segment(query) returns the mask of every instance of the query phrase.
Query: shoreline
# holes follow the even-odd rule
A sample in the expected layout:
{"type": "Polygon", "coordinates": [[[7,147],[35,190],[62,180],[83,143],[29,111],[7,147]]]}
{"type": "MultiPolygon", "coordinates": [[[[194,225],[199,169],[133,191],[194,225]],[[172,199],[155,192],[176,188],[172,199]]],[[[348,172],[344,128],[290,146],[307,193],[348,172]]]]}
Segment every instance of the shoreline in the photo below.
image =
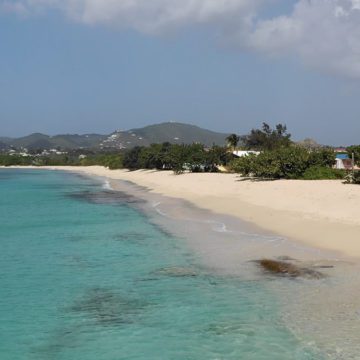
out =
{"type": "Polygon", "coordinates": [[[172,198],[185,200],[198,207],[220,215],[229,215],[254,225],[265,232],[270,232],[279,236],[288,238],[306,246],[329,251],[337,253],[341,257],[360,259],[360,218],[357,214],[360,207],[360,187],[355,185],[344,185],[338,181],[314,181],[284,180],[259,182],[249,181],[243,181],[235,174],[206,173],[175,175],[171,172],[165,171],[140,170],[131,172],[127,170],[110,170],[99,166],[85,167],[52,166],[50,167],[9,167],[13,168],[21,168],[70,171],[88,175],[108,178],[110,182],[118,180],[129,181],[135,184],[148,189],[150,193],[157,194],[172,198]]]}

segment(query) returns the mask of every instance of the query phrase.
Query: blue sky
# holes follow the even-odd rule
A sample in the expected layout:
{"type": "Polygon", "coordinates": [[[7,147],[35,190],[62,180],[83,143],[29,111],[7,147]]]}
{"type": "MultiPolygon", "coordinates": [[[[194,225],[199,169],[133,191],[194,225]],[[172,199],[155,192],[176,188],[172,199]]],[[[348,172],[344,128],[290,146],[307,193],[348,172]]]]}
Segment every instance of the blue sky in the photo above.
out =
{"type": "MultiPolygon", "coordinates": [[[[357,44],[352,48],[342,46],[348,30],[350,41],[358,29],[355,24],[359,19],[355,0],[337,0],[338,6],[332,10],[336,17],[334,24],[318,25],[319,30],[328,32],[329,25],[334,33],[324,47],[322,34],[307,34],[302,30],[309,18],[320,18],[330,9],[324,8],[307,8],[304,1],[287,2],[272,0],[273,6],[254,7],[243,0],[227,0],[234,8],[231,12],[206,6],[214,0],[201,0],[204,4],[200,14],[197,9],[190,9],[185,15],[154,18],[153,9],[144,8],[142,0],[135,0],[137,8],[129,14],[121,7],[88,9],[87,0],[80,0],[82,8],[74,13],[72,8],[63,9],[53,6],[54,0],[0,1],[0,136],[21,136],[32,132],[55,133],[109,133],[116,129],[127,129],[165,121],[187,122],[218,131],[244,133],[264,122],[274,123],[286,123],[296,139],[311,137],[328,144],[347,144],[360,143],[360,82],[357,44]],[[249,13],[257,15],[249,31],[247,21],[249,13]],[[344,17],[338,7],[350,13],[344,17]]],[[[157,0],[158,12],[166,7],[163,0],[157,0]]],[[[178,0],[166,0],[174,5],[178,0]]]]}

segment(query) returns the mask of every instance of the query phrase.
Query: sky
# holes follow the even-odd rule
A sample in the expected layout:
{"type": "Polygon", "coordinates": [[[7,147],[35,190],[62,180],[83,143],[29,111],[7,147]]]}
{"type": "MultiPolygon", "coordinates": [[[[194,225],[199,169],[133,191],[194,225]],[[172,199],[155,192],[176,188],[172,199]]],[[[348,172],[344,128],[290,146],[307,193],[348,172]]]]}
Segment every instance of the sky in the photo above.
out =
{"type": "Polygon", "coordinates": [[[217,131],[244,134],[266,122],[270,124],[285,123],[296,140],[311,137],[324,144],[347,145],[360,144],[360,0],[0,0],[0,136],[16,137],[35,132],[51,134],[68,133],[109,133],[118,129],[128,129],[168,121],[176,121],[189,123],[217,131]]]}

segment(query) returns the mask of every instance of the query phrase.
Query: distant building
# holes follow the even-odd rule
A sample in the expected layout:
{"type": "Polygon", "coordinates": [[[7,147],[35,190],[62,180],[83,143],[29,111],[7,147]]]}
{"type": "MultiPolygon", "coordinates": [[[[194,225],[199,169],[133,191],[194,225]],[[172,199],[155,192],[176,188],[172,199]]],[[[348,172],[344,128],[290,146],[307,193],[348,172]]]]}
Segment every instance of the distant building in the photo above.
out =
{"type": "Polygon", "coordinates": [[[259,151],[246,151],[236,150],[231,153],[237,157],[242,157],[247,156],[252,154],[257,155],[261,154],[260,153],[259,151]]]}
{"type": "Polygon", "coordinates": [[[351,170],[352,168],[352,161],[349,157],[348,154],[342,153],[337,153],[336,156],[336,162],[335,167],[336,169],[340,169],[351,170]]]}
{"type": "Polygon", "coordinates": [[[334,149],[334,152],[337,153],[346,153],[347,151],[348,150],[344,147],[338,147],[334,149]]]}

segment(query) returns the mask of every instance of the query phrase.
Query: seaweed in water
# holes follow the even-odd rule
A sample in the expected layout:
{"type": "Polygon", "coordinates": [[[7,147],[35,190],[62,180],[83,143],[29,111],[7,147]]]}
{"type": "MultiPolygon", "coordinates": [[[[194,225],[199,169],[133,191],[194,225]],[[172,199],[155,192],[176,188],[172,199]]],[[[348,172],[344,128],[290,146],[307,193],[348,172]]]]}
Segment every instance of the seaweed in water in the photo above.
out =
{"type": "Polygon", "coordinates": [[[128,233],[121,234],[117,234],[112,237],[115,241],[121,241],[137,243],[141,243],[145,241],[150,239],[151,237],[147,234],[142,233],[138,232],[126,232],[128,233]]]}
{"type": "Polygon", "coordinates": [[[256,335],[256,334],[255,330],[240,323],[236,324],[229,322],[228,323],[210,324],[205,330],[206,332],[221,336],[223,335],[236,333],[240,335],[248,337],[252,337],[256,335]]]}
{"type": "Polygon", "coordinates": [[[157,275],[173,277],[195,277],[198,275],[192,268],[184,267],[169,267],[167,268],[163,268],[159,269],[152,273],[152,274],[157,275]]]}
{"type": "Polygon", "coordinates": [[[103,326],[116,326],[124,324],[130,324],[134,322],[136,317],[144,308],[146,304],[139,300],[130,298],[117,294],[117,293],[107,289],[96,288],[91,290],[79,301],[71,307],[71,311],[78,313],[85,313],[91,320],[95,320],[96,323],[103,326]]]}
{"type": "Polygon", "coordinates": [[[106,191],[100,191],[96,192],[90,191],[84,191],[67,194],[67,197],[78,200],[85,201],[95,204],[108,204],[112,205],[125,204],[133,204],[142,203],[145,201],[140,199],[121,191],[112,191],[108,190],[106,191]]]}
{"type": "Polygon", "coordinates": [[[262,268],[269,273],[282,276],[286,276],[294,278],[301,277],[309,278],[314,279],[319,279],[324,277],[324,274],[310,268],[304,268],[293,264],[288,262],[269,259],[264,259],[257,261],[262,268]]]}

